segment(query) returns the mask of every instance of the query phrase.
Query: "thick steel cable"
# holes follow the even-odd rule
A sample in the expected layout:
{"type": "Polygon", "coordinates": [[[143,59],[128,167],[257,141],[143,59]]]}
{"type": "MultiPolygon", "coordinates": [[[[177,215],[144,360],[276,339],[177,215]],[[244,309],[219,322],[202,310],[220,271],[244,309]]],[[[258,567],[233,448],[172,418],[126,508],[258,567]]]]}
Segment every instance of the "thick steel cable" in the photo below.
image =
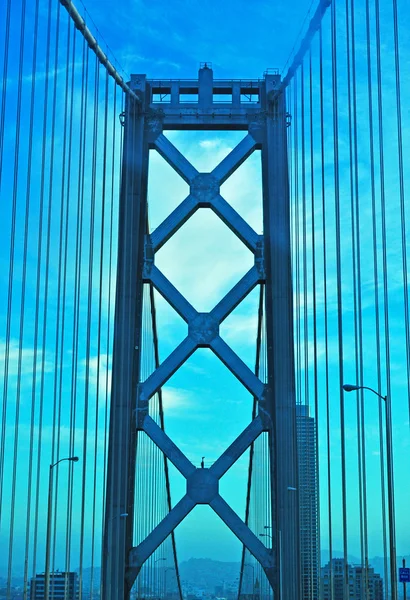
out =
{"type": "Polygon", "coordinates": [[[68,13],[73,20],[77,29],[81,32],[89,47],[95,54],[97,59],[105,68],[109,74],[124,91],[138,103],[140,103],[140,99],[124,81],[106,55],[99,46],[97,41],[88,28],[84,20],[79,13],[71,0],[60,0],[60,2],[66,9],[68,13]]]}
{"type": "Polygon", "coordinates": [[[302,64],[305,56],[309,49],[313,38],[319,29],[327,9],[331,4],[331,0],[320,0],[317,8],[311,20],[307,31],[293,60],[291,65],[288,70],[279,87],[279,92],[283,91],[295,75],[297,71],[302,64]]]}

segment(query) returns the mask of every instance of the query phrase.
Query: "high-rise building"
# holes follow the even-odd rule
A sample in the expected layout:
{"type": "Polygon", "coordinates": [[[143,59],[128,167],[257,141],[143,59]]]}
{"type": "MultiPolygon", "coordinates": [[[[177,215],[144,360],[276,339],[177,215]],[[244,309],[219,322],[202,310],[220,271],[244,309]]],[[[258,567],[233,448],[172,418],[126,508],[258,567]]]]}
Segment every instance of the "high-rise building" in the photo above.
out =
{"type": "Polygon", "coordinates": [[[308,405],[297,405],[296,420],[297,428],[298,474],[299,481],[298,485],[300,513],[300,540],[301,562],[301,584],[303,600],[317,600],[319,596],[319,536],[318,513],[318,477],[316,457],[316,426],[314,418],[310,417],[308,405]]]}
{"type": "MultiPolygon", "coordinates": [[[[78,576],[76,572],[62,572],[56,571],[50,573],[49,597],[48,600],[78,600],[79,594],[78,576]]],[[[40,573],[31,579],[30,588],[30,600],[45,600],[45,573],[40,573]]]]}
{"type": "MultiPolygon", "coordinates": [[[[374,572],[374,569],[370,566],[367,567],[367,574],[365,567],[352,565],[347,564],[348,574],[347,580],[349,590],[348,592],[349,598],[353,600],[362,600],[364,597],[367,600],[383,600],[383,581],[380,575],[374,572]],[[366,578],[368,592],[366,593],[366,578]]],[[[343,600],[343,584],[344,560],[340,558],[335,558],[321,569],[321,578],[322,600],[343,600]]]]}

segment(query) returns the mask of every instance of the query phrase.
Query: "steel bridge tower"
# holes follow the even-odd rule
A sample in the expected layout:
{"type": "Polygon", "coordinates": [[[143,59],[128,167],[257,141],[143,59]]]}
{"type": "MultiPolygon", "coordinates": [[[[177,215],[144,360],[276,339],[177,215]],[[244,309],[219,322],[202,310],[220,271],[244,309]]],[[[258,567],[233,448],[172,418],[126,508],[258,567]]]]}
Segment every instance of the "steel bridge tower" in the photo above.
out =
{"type": "Polygon", "coordinates": [[[278,92],[280,75],[267,73],[260,81],[213,80],[213,70],[206,64],[200,69],[197,81],[148,80],[145,75],[132,75],[130,86],[137,97],[128,96],[124,119],[123,167],[120,212],[116,307],[111,400],[111,413],[104,545],[106,561],[103,567],[103,600],[126,599],[144,562],[197,504],[208,504],[261,564],[277,599],[300,600],[299,518],[298,495],[289,493],[297,484],[296,408],[295,404],[289,196],[286,133],[286,111],[284,94],[278,92]],[[257,416],[210,468],[196,468],[148,414],[149,400],[199,347],[210,348],[257,401],[257,416]],[[209,313],[199,313],[155,266],[155,254],[198,208],[211,208],[254,255],[254,266],[209,313]],[[272,514],[272,548],[267,548],[219,494],[219,480],[262,432],[268,432],[270,446],[272,514]],[[186,494],[144,541],[134,548],[133,541],[134,487],[138,429],[144,431],[186,478],[186,494]],[[143,282],[150,282],[188,324],[188,335],[146,381],[140,379],[142,292],[143,282]],[[257,284],[264,284],[268,373],[267,383],[263,383],[242,361],[219,335],[220,324],[257,284]],[[220,186],[256,149],[261,151],[263,198],[263,236],[258,235],[220,195],[220,186]],[[162,133],[166,130],[239,130],[244,132],[244,138],[211,173],[199,173],[162,133]],[[147,187],[149,151],[153,147],[190,186],[189,196],[150,234],[147,229],[147,187]],[[113,516],[126,511],[130,516],[124,523],[113,516]],[[253,94],[256,102],[241,102],[244,95],[253,94]],[[170,101],[159,105],[155,99],[169,95],[170,101]],[[222,94],[229,102],[217,102],[222,94]],[[192,102],[185,102],[187,96],[192,95],[192,102]]]}

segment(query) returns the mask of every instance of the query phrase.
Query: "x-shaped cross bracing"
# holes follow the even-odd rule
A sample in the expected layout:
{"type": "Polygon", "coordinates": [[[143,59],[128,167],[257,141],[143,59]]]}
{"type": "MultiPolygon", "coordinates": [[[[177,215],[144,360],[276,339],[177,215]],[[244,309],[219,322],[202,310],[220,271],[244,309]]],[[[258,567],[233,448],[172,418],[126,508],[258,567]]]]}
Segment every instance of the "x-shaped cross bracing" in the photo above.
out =
{"type": "Polygon", "coordinates": [[[146,240],[143,280],[150,282],[188,324],[188,335],[158,368],[138,388],[137,428],[145,432],[175,466],[187,480],[187,493],[149,535],[136,547],[130,551],[127,578],[130,586],[145,561],[197,504],[209,504],[213,509],[262,565],[270,580],[274,577],[273,555],[238,516],[219,494],[219,480],[261,433],[271,429],[270,417],[265,408],[265,386],[219,335],[220,324],[250,292],[256,285],[265,279],[263,260],[263,240],[219,194],[221,184],[236,170],[257,147],[255,140],[249,133],[211,173],[199,173],[162,133],[152,142],[155,148],[173,168],[190,186],[190,194],[163,222],[146,240]],[[210,468],[196,468],[148,414],[148,401],[193,353],[198,347],[209,347],[258,401],[258,415],[210,468]],[[199,313],[157,268],[154,263],[154,255],[190,217],[200,207],[210,207],[231,230],[254,254],[256,263],[209,313],[199,313]]]}

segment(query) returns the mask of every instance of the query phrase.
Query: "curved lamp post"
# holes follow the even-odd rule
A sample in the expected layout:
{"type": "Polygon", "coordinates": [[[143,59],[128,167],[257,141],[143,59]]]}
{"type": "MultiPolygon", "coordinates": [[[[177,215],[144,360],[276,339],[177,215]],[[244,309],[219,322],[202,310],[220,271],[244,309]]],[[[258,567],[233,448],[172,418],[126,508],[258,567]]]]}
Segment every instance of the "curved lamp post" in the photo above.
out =
{"type": "Polygon", "coordinates": [[[348,392],[361,390],[363,389],[368,390],[383,400],[385,405],[385,417],[386,425],[385,429],[386,437],[386,456],[387,478],[388,507],[389,519],[389,542],[390,558],[391,596],[392,600],[397,600],[397,576],[395,528],[394,490],[393,461],[392,431],[391,412],[391,402],[388,395],[384,396],[380,394],[375,390],[367,386],[362,386],[347,384],[342,385],[344,391],[348,392]]]}
{"type": "Polygon", "coordinates": [[[154,575],[155,589],[158,593],[158,600],[160,597],[160,574],[156,568],[155,566],[157,562],[162,561],[166,561],[168,557],[160,557],[154,561],[154,575]]]}
{"type": "Polygon", "coordinates": [[[164,598],[167,598],[167,571],[174,570],[175,570],[175,567],[167,567],[164,572],[164,598]]]}
{"type": "Polygon", "coordinates": [[[52,503],[53,481],[53,468],[63,461],[78,462],[80,458],[77,456],[73,456],[60,459],[54,463],[50,464],[49,473],[48,502],[47,522],[46,543],[45,570],[44,595],[45,600],[49,600],[50,578],[50,558],[51,536],[52,512],[52,503]]]}

